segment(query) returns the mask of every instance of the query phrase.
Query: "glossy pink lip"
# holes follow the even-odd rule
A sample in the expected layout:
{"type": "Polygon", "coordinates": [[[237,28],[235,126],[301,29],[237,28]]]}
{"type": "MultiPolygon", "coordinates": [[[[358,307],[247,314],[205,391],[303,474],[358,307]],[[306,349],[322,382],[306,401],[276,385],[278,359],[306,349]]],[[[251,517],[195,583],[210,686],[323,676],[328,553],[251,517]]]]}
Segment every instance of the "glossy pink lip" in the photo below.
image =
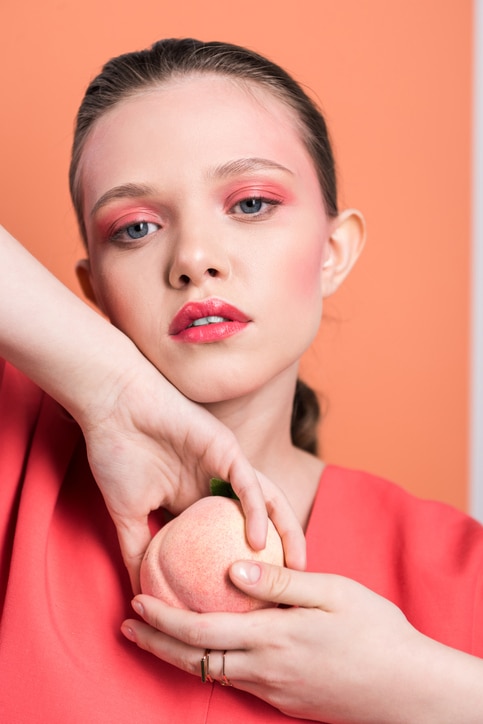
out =
{"type": "Polygon", "coordinates": [[[176,337],[181,341],[199,343],[216,341],[233,335],[244,329],[250,320],[245,314],[235,307],[219,299],[212,298],[199,302],[187,302],[174,317],[169,327],[169,334],[176,337]],[[194,321],[208,317],[220,317],[224,320],[198,326],[192,326],[194,321]]]}

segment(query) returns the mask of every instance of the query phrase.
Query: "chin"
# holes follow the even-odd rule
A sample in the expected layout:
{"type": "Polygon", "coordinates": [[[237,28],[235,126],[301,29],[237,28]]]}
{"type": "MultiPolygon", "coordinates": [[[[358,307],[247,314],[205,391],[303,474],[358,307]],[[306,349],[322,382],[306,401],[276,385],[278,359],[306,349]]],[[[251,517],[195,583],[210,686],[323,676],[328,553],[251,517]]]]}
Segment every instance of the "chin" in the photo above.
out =
{"type": "Polygon", "coordinates": [[[194,402],[206,406],[211,406],[228,402],[245,397],[254,393],[258,387],[246,385],[221,383],[219,379],[212,379],[206,382],[205,380],[198,380],[196,384],[192,380],[188,383],[182,382],[173,377],[168,379],[185,397],[194,402]]]}
{"type": "Polygon", "coordinates": [[[230,394],[225,393],[217,395],[215,391],[213,390],[208,391],[204,394],[199,391],[187,391],[177,387],[181,393],[191,401],[204,406],[210,406],[224,403],[244,396],[238,392],[230,394]]]}

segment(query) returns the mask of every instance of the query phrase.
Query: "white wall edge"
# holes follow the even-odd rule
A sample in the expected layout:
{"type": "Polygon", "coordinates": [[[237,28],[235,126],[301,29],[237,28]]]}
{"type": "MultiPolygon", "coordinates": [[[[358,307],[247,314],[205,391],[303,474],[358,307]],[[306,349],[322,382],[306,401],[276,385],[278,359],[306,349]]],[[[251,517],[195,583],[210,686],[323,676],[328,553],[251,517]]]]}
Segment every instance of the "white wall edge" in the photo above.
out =
{"type": "Polygon", "coordinates": [[[472,252],[472,278],[471,345],[470,434],[470,513],[483,522],[483,0],[474,0],[474,36],[473,145],[472,252]]]}

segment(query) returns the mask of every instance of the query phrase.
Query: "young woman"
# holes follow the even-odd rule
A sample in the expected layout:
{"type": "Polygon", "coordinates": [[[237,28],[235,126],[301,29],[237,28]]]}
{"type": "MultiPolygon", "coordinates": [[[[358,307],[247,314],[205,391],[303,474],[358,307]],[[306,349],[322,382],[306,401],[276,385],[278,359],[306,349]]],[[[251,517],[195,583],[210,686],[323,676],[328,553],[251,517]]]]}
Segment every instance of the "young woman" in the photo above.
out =
{"type": "Polygon", "coordinates": [[[263,722],[312,720],[324,722],[480,721],[483,711],[481,680],[483,653],[482,607],[483,529],[474,521],[443,505],[420,502],[383,480],[325,464],[314,455],[314,398],[298,380],[298,362],[318,330],[324,299],[340,286],[358,257],[364,241],[364,222],[358,211],[337,209],[334,163],[323,118],[297,84],[278,67],[248,50],[223,44],[172,40],[110,61],[88,89],[78,114],[70,178],[72,195],[88,255],[77,267],[83,290],[113,323],[111,328],[71,301],[12,245],[10,275],[42,297],[47,329],[29,318],[33,298],[18,300],[12,285],[4,303],[10,331],[2,353],[69,410],[82,429],[58,405],[8,365],[4,367],[2,437],[5,441],[2,584],[5,603],[1,631],[2,683],[1,704],[8,720],[190,722],[263,722]],[[148,596],[137,596],[132,604],[144,621],[129,619],[117,630],[131,597],[113,532],[87,462],[84,437],[93,470],[118,528],[141,526],[135,558],[146,544],[146,515],[160,506],[175,514],[206,492],[207,477],[215,472],[246,486],[247,511],[253,510],[253,543],[263,544],[263,517],[250,464],[261,472],[265,498],[285,540],[288,566],[301,569],[305,565],[297,530],[283,501],[287,499],[306,535],[308,572],[237,562],[230,571],[234,583],[258,597],[287,605],[246,614],[199,614],[173,609],[148,596]],[[231,686],[199,682],[201,660],[213,678],[231,686]],[[137,489],[128,476],[138,481],[141,473],[149,482],[137,489]],[[138,451],[132,469],[126,466],[133,448],[138,451]],[[182,478],[185,450],[189,474],[182,478]],[[160,371],[173,387],[160,383],[160,371]]]}

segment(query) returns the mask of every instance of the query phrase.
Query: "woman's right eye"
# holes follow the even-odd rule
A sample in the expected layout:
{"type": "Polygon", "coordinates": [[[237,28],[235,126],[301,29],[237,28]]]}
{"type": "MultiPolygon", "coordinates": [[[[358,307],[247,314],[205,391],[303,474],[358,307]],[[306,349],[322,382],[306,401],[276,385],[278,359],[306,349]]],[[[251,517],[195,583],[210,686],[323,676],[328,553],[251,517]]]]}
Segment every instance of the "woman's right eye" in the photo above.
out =
{"type": "Polygon", "coordinates": [[[115,230],[111,237],[111,241],[118,241],[122,242],[137,241],[146,237],[154,233],[162,227],[154,222],[142,221],[138,221],[115,230]]]}

